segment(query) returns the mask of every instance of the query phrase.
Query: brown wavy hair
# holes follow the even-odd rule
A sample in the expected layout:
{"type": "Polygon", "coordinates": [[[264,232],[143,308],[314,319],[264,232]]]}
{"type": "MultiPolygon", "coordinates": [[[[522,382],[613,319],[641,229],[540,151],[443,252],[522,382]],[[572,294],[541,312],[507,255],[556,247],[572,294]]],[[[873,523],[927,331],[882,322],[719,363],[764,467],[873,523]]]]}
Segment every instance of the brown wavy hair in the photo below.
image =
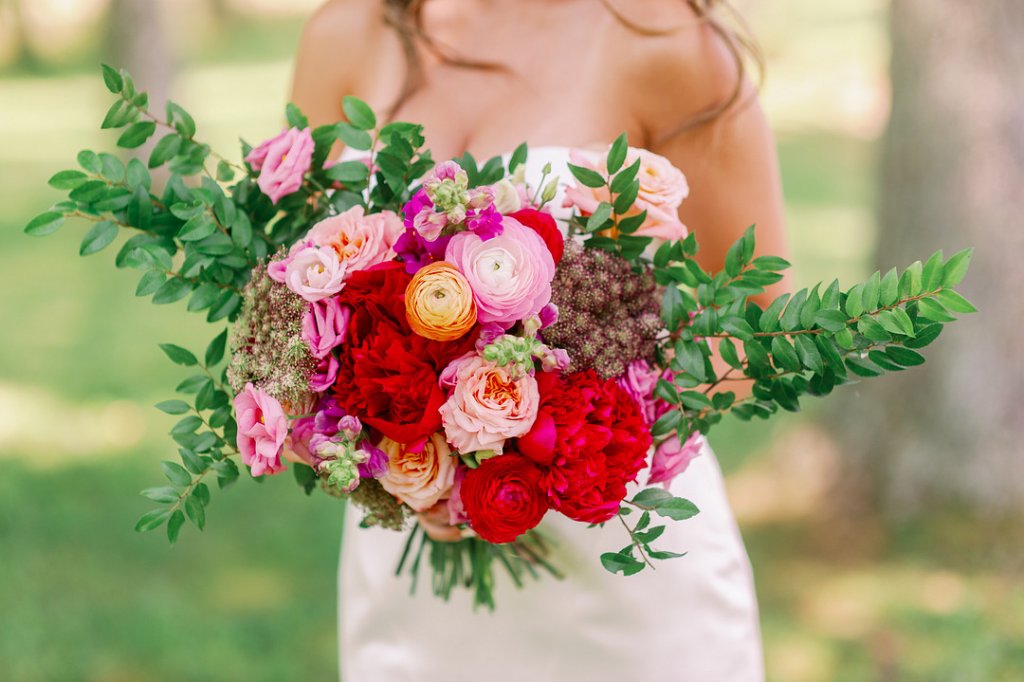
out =
{"type": "MultiPolygon", "coordinates": [[[[730,96],[723,102],[659,136],[658,141],[663,141],[712,122],[744,100],[745,83],[753,68],[756,82],[760,83],[764,69],[762,53],[752,33],[740,14],[727,0],[682,0],[690,6],[700,21],[708,25],[723,41],[734,59],[736,68],[736,82],[730,96]]],[[[445,64],[468,68],[499,71],[504,69],[499,65],[469,59],[457,53],[450,47],[433,39],[423,28],[422,11],[428,0],[385,0],[385,22],[394,29],[403,49],[407,68],[400,94],[389,110],[390,118],[424,83],[424,74],[420,50],[426,50],[445,64]]],[[[638,34],[650,36],[671,35],[683,26],[666,28],[644,26],[625,15],[608,0],[599,0],[620,23],[638,34]]]]}

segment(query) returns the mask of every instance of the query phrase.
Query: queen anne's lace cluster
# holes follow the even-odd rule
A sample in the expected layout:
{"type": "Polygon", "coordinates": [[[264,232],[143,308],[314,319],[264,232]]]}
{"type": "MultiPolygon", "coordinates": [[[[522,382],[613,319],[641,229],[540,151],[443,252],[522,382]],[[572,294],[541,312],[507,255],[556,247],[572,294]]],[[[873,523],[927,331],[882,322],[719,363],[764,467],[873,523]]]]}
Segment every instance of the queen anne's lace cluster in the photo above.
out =
{"type": "Polygon", "coordinates": [[[317,365],[306,342],[302,337],[302,319],[308,304],[284,285],[274,281],[267,274],[265,267],[261,265],[254,269],[251,280],[244,290],[241,315],[232,328],[231,345],[231,362],[228,368],[227,378],[237,395],[248,381],[256,384],[283,403],[300,408],[313,402],[308,382],[317,365]]]}
{"type": "Polygon", "coordinates": [[[552,301],[559,309],[558,321],[540,333],[550,346],[566,349],[571,359],[569,371],[576,372],[592,368],[603,378],[614,378],[622,375],[630,363],[639,359],[653,361],[656,335],[663,326],[660,316],[660,305],[653,276],[648,269],[636,274],[624,259],[597,249],[587,249],[569,240],[552,284],[552,301]]]}

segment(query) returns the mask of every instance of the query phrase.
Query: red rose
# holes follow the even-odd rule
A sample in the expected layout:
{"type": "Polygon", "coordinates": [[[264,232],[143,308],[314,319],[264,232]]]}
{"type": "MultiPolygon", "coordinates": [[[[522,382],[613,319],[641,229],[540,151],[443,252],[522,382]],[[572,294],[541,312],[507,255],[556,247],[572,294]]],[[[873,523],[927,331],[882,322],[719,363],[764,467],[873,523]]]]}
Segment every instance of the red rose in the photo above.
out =
{"type": "Polygon", "coordinates": [[[548,498],[541,486],[542,471],[529,460],[516,453],[507,453],[485,460],[478,468],[467,471],[461,484],[460,496],[472,528],[482,539],[492,543],[508,543],[539,524],[548,509],[548,498]]]}
{"type": "Polygon", "coordinates": [[[537,377],[541,398],[537,427],[546,433],[526,435],[528,446],[522,450],[543,467],[542,484],[550,497],[553,508],[575,520],[588,523],[605,522],[614,516],[626,494],[626,485],[634,481],[644,465],[652,439],[639,406],[614,380],[603,380],[592,369],[582,372],[560,376],[555,373],[539,373],[537,377]],[[552,422],[555,433],[553,443],[548,434],[552,422]]]}
{"type": "Polygon", "coordinates": [[[446,398],[438,383],[438,375],[452,360],[473,349],[476,338],[475,331],[453,342],[433,341],[412,333],[405,316],[404,291],[411,277],[400,263],[390,263],[354,273],[339,296],[340,301],[352,310],[346,341],[338,350],[339,369],[333,390],[340,407],[392,440],[406,445],[426,437],[441,429],[440,407],[446,398]]]}
{"type": "Polygon", "coordinates": [[[564,240],[555,220],[549,213],[531,208],[525,208],[508,215],[522,224],[534,230],[544,241],[550,251],[556,266],[562,258],[564,247],[564,240]]]}

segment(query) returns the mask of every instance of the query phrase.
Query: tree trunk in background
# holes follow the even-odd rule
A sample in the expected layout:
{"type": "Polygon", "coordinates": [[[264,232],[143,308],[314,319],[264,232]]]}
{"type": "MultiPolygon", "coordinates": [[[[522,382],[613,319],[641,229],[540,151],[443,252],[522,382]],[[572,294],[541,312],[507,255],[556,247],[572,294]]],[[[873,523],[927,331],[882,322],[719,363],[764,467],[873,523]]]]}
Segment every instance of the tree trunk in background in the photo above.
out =
{"type": "Polygon", "coordinates": [[[883,271],[944,248],[947,256],[969,245],[977,248],[963,291],[981,311],[951,325],[927,352],[927,365],[847,389],[850,395],[838,423],[850,472],[841,485],[867,492],[887,515],[900,517],[954,501],[988,513],[1024,508],[1024,172],[1024,3],[1019,0],[892,0],[891,11],[893,112],[884,144],[880,196],[880,234],[876,262],[883,271]]]}
{"type": "Polygon", "coordinates": [[[149,93],[150,108],[155,112],[162,112],[171,89],[176,64],[164,26],[161,10],[162,0],[114,0],[111,4],[107,50],[112,66],[126,68],[132,75],[138,88],[149,93]]]}

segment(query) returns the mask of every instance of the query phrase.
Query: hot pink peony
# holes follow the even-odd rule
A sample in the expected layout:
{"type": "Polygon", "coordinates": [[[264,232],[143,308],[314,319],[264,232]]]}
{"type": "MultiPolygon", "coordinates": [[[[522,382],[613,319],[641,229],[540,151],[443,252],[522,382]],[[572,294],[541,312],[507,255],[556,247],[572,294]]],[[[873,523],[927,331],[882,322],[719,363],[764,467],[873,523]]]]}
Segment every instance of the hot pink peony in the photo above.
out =
{"type": "Polygon", "coordinates": [[[319,247],[333,247],[348,273],[364,269],[394,258],[393,246],[404,229],[402,219],[396,214],[390,211],[371,214],[365,214],[362,206],[355,206],[340,214],[323,220],[311,228],[306,237],[319,247]]]}
{"type": "Polygon", "coordinates": [[[314,357],[320,359],[345,341],[347,326],[351,313],[349,308],[341,304],[337,298],[329,297],[316,302],[310,303],[302,322],[302,338],[307,342],[314,357]]]}
{"type": "Polygon", "coordinates": [[[260,172],[257,183],[261,191],[269,197],[275,205],[281,198],[297,191],[301,187],[303,177],[311,165],[314,144],[309,127],[301,130],[293,127],[262,143],[251,151],[245,158],[252,168],[260,172]]]}
{"type": "Polygon", "coordinates": [[[551,253],[545,243],[537,233],[509,217],[502,219],[502,233],[485,241],[472,232],[462,232],[455,235],[447,247],[445,258],[462,272],[472,287],[478,311],[478,321],[482,323],[494,322],[508,328],[518,321],[537,314],[550,302],[555,266],[551,253]]]}
{"type": "Polygon", "coordinates": [[[689,437],[684,444],[680,444],[679,439],[673,435],[656,448],[649,473],[648,484],[662,483],[665,489],[669,488],[674,478],[684,472],[688,467],[691,461],[701,453],[705,444],[704,437],[697,431],[689,437]]]}
{"type": "Polygon", "coordinates": [[[280,457],[283,445],[288,435],[288,420],[280,403],[273,397],[248,382],[242,393],[235,397],[234,404],[237,420],[237,435],[236,442],[244,464],[250,466],[252,475],[275,474],[285,469],[280,457]]]}
{"type": "Polygon", "coordinates": [[[530,430],[536,418],[539,404],[539,393],[536,380],[531,374],[516,378],[507,368],[498,366],[475,354],[470,354],[454,361],[442,374],[442,383],[451,383],[454,368],[454,390],[440,410],[447,440],[461,453],[491,450],[500,454],[507,439],[524,435],[530,430]]]}
{"type": "Polygon", "coordinates": [[[346,272],[345,264],[341,262],[334,248],[311,246],[300,249],[296,254],[290,254],[290,259],[284,273],[284,282],[290,290],[310,302],[315,302],[337,293],[343,288],[346,272]]]}

